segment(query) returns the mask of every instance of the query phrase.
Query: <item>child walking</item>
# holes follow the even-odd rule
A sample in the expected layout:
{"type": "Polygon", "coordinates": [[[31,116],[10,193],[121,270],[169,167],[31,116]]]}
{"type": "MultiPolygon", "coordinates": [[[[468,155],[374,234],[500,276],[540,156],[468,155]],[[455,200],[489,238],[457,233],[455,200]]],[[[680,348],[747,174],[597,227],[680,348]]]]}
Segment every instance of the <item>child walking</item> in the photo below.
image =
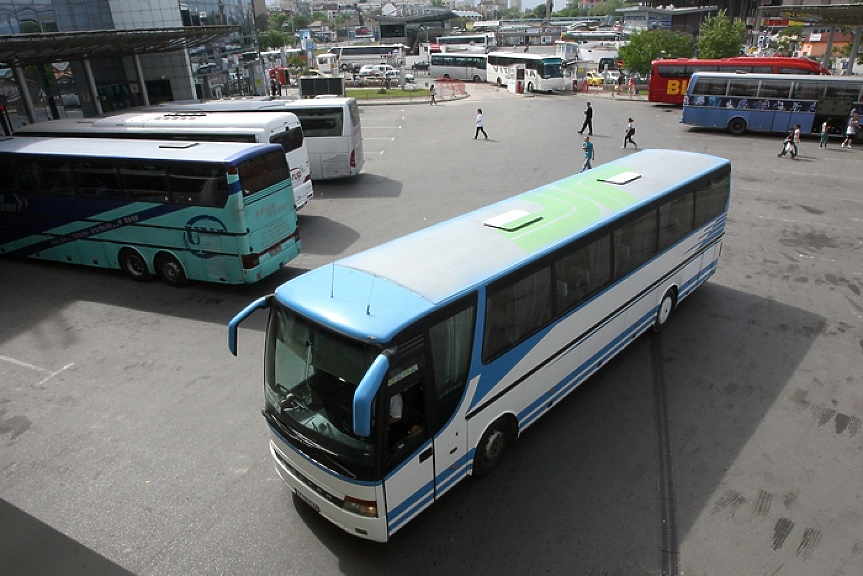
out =
{"type": "Polygon", "coordinates": [[[484,119],[482,109],[478,107],[477,111],[476,122],[476,129],[474,139],[476,139],[481,131],[484,136],[486,140],[488,138],[487,134],[484,129],[484,119]]]}

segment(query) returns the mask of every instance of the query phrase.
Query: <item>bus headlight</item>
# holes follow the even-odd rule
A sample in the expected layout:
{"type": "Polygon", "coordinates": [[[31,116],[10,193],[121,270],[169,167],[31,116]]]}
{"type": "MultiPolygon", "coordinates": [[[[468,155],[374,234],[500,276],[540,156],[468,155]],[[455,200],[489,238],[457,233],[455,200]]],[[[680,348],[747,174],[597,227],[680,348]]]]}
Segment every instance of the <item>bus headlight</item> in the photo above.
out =
{"type": "Polygon", "coordinates": [[[366,501],[347,496],[344,501],[343,505],[343,509],[350,512],[363,516],[370,517],[377,517],[377,503],[374,501],[366,501]]]}

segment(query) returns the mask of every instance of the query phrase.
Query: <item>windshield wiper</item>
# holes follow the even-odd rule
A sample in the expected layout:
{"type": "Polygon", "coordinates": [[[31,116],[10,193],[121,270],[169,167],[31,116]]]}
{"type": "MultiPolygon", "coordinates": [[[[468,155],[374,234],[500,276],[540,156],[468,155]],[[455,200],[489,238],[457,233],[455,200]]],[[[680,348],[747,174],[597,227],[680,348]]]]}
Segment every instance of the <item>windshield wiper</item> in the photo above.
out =
{"type": "Polygon", "coordinates": [[[263,409],[262,413],[266,420],[277,428],[281,432],[285,435],[327,456],[326,460],[333,466],[352,478],[356,479],[358,477],[352,471],[339,461],[337,453],[324,447],[285,425],[281,422],[272,414],[263,409]]]}

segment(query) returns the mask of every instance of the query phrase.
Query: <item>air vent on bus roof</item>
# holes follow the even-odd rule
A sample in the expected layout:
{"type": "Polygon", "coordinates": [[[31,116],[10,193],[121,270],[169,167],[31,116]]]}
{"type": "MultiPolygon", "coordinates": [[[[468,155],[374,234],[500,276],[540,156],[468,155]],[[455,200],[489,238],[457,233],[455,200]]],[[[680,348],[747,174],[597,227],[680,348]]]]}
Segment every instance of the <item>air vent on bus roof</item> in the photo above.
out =
{"type": "Polygon", "coordinates": [[[200,143],[196,142],[179,141],[175,142],[171,142],[161,143],[158,148],[183,149],[187,149],[198,145],[200,143]]]}
{"type": "Polygon", "coordinates": [[[506,231],[514,231],[529,225],[542,219],[541,215],[531,213],[521,210],[512,210],[491,218],[482,223],[486,226],[496,228],[506,231]]]}
{"type": "Polygon", "coordinates": [[[598,180],[600,181],[608,183],[621,185],[626,184],[637,179],[641,178],[641,174],[636,173],[632,172],[625,172],[609,178],[602,179],[598,180]]]}

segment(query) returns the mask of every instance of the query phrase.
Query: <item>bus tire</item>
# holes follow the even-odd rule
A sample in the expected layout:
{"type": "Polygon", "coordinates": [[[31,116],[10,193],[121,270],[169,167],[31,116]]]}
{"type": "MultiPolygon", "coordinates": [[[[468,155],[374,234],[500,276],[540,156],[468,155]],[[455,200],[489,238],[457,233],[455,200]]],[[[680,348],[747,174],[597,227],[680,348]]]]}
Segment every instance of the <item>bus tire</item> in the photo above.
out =
{"type": "Polygon", "coordinates": [[[672,312],[676,305],[676,290],[672,288],[667,290],[659,304],[655,321],[652,328],[655,333],[661,332],[668,322],[672,312]]]}
{"type": "Polygon", "coordinates": [[[450,79],[450,75],[448,74],[444,74],[443,77],[445,80],[449,80],[450,79]]]}
{"type": "Polygon", "coordinates": [[[730,133],[737,136],[742,135],[747,131],[747,124],[745,119],[738,117],[734,117],[728,124],[727,128],[730,133]]]}
{"type": "Polygon", "coordinates": [[[511,426],[504,418],[500,418],[488,427],[481,438],[475,453],[472,474],[479,478],[487,476],[499,463],[503,455],[507,450],[511,441],[511,426]]]}
{"type": "Polygon", "coordinates": [[[528,83],[526,88],[527,92],[531,93],[534,91],[532,83],[528,83]]]}
{"type": "Polygon", "coordinates": [[[118,258],[121,270],[129,277],[135,281],[144,282],[150,280],[152,276],[146,261],[139,252],[131,248],[123,248],[120,252],[118,258]]]}
{"type": "Polygon", "coordinates": [[[173,255],[166,253],[161,253],[155,257],[154,264],[159,277],[168,284],[175,287],[181,287],[187,284],[188,280],[184,270],[181,264],[173,255]]]}
{"type": "Polygon", "coordinates": [[[502,85],[503,85],[500,77],[499,76],[496,80],[496,83],[498,87],[502,87],[502,85]]]}
{"type": "Polygon", "coordinates": [[[478,83],[482,80],[481,79],[478,75],[474,75],[472,80],[473,80],[474,83],[478,83]]]}

